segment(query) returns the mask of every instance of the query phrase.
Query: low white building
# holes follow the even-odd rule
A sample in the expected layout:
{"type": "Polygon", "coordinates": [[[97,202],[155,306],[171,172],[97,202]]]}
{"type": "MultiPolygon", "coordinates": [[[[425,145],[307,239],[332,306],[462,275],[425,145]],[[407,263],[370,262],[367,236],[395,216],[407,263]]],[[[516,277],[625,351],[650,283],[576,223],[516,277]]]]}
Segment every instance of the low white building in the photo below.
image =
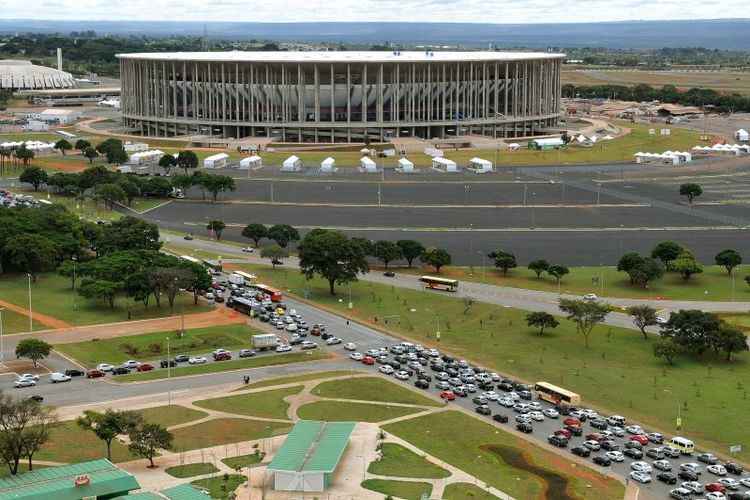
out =
{"type": "Polygon", "coordinates": [[[747,130],[743,129],[740,129],[735,132],[735,139],[740,142],[746,142],[750,141],[750,134],[747,130]]]}
{"type": "Polygon", "coordinates": [[[332,173],[338,170],[335,164],[335,159],[331,157],[326,157],[321,163],[320,167],[320,171],[326,173],[332,173]]]}
{"type": "Polygon", "coordinates": [[[204,168],[209,169],[218,169],[225,168],[229,159],[229,155],[225,153],[219,153],[205,158],[203,164],[204,168]]]}
{"type": "Polygon", "coordinates": [[[80,118],[81,114],[79,111],[68,109],[50,108],[38,113],[29,114],[29,118],[45,122],[54,125],[68,125],[76,122],[80,118]]]}
{"type": "Polygon", "coordinates": [[[360,171],[367,173],[373,173],[377,172],[377,164],[372,159],[367,156],[363,156],[360,160],[360,171]]]}
{"type": "Polygon", "coordinates": [[[43,132],[49,130],[49,124],[46,122],[38,120],[28,120],[25,126],[23,126],[23,130],[31,131],[36,132],[43,132]]]}
{"type": "Polygon", "coordinates": [[[473,172],[478,174],[489,173],[493,171],[493,164],[491,161],[483,159],[477,157],[473,157],[469,162],[468,169],[473,172]]]}
{"type": "Polygon", "coordinates": [[[139,166],[156,165],[165,153],[163,151],[156,149],[158,150],[153,150],[141,151],[131,154],[128,161],[128,165],[139,166]]]}
{"type": "Polygon", "coordinates": [[[402,173],[411,173],[415,171],[414,165],[411,161],[404,157],[398,160],[398,166],[396,167],[396,171],[402,173]]]}
{"type": "Polygon", "coordinates": [[[293,155],[284,160],[280,171],[289,172],[296,172],[301,170],[303,166],[303,163],[301,159],[294,155],[293,155]]]}
{"type": "Polygon", "coordinates": [[[242,170],[246,170],[260,168],[262,165],[262,160],[260,156],[256,155],[251,156],[242,158],[240,161],[239,168],[242,170]]]}
{"type": "Polygon", "coordinates": [[[432,168],[438,171],[450,173],[457,172],[458,170],[457,164],[453,161],[443,157],[433,157],[432,160],[432,168]]]}
{"type": "Polygon", "coordinates": [[[126,153],[134,153],[146,151],[149,149],[149,145],[146,143],[134,143],[128,141],[123,144],[123,147],[126,153]]]}

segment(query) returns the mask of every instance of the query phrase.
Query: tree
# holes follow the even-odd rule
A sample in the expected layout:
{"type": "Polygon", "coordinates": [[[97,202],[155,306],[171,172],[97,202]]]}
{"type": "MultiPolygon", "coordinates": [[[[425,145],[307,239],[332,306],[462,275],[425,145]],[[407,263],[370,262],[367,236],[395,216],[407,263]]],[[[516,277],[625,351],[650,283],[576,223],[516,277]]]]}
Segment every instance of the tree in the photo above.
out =
{"type": "Polygon", "coordinates": [[[73,149],[73,146],[65,139],[59,139],[54,145],[54,149],[59,150],[62,154],[64,157],[66,153],[66,151],[73,149]]]}
{"type": "Polygon", "coordinates": [[[400,248],[396,243],[385,240],[379,240],[374,243],[373,248],[373,255],[382,262],[387,270],[389,262],[400,259],[403,256],[400,248]]]}
{"type": "Polygon", "coordinates": [[[664,271],[660,263],[655,259],[648,257],[643,257],[633,251],[623,256],[618,264],[618,270],[626,272],[629,276],[631,284],[635,284],[644,288],[648,287],[648,283],[663,276],[664,271]]]}
{"type": "Polygon", "coordinates": [[[633,324],[639,329],[646,340],[648,339],[646,328],[650,326],[658,325],[657,318],[657,310],[648,305],[635,305],[627,308],[627,312],[633,319],[633,324]]]}
{"type": "Polygon", "coordinates": [[[99,155],[99,153],[92,147],[87,147],[83,152],[83,156],[84,156],[89,160],[90,164],[93,164],[93,162],[99,155]]]}
{"type": "Polygon", "coordinates": [[[565,275],[569,274],[569,270],[566,266],[560,265],[550,265],[546,272],[557,280],[555,281],[559,284],[565,275]]]}
{"type": "Polygon", "coordinates": [[[38,365],[39,361],[49,356],[52,346],[46,342],[35,338],[29,338],[20,341],[16,346],[15,353],[18,358],[29,358],[32,362],[35,369],[38,365]]]}
{"type": "Polygon", "coordinates": [[[135,455],[148,459],[150,463],[149,467],[154,469],[155,465],[153,459],[156,456],[159,449],[164,449],[168,450],[172,447],[173,435],[162,425],[150,423],[145,423],[136,427],[129,432],[130,443],[128,449],[135,455]]]}
{"type": "Polygon", "coordinates": [[[75,144],[75,149],[83,153],[84,152],[88,149],[92,147],[91,143],[88,141],[84,139],[78,139],[75,144]]]}
{"type": "Polygon", "coordinates": [[[191,273],[191,281],[189,286],[193,291],[194,304],[197,305],[200,292],[207,290],[212,286],[212,277],[201,264],[192,263],[183,261],[179,264],[191,273]]]}
{"type": "Polygon", "coordinates": [[[274,240],[277,244],[283,248],[286,248],[290,242],[295,242],[300,240],[300,236],[297,230],[292,226],[284,224],[277,224],[269,228],[267,234],[267,238],[274,240]]]}
{"type": "Polygon", "coordinates": [[[107,183],[96,186],[95,197],[102,200],[107,208],[112,209],[116,203],[122,203],[126,201],[128,197],[126,193],[120,185],[112,183],[107,183]]]}
{"type": "Polygon", "coordinates": [[[126,216],[111,223],[103,226],[102,233],[97,248],[100,255],[122,250],[158,250],[162,247],[159,238],[159,230],[156,225],[131,216],[126,216]]]}
{"type": "Polygon", "coordinates": [[[627,273],[630,277],[630,283],[634,285],[634,280],[632,274],[631,276],[631,271],[637,268],[642,262],[643,258],[636,252],[628,252],[622,256],[618,262],[617,271],[623,272],[627,273]]]}
{"type": "MultiPolygon", "coordinates": [[[[131,205],[133,200],[141,194],[141,190],[137,184],[129,179],[130,178],[123,177],[115,184],[121,188],[125,196],[128,206],[131,205]]],[[[159,177],[154,179],[160,179],[159,177]]]]}
{"type": "Polygon", "coordinates": [[[14,154],[15,158],[21,161],[24,166],[28,166],[29,162],[35,157],[35,152],[27,148],[24,142],[22,145],[15,150],[14,154]]]}
{"type": "Polygon", "coordinates": [[[548,270],[550,266],[549,262],[543,259],[539,259],[531,261],[528,265],[528,269],[534,272],[539,280],[542,273],[548,270]]]}
{"type": "Polygon", "coordinates": [[[195,278],[192,271],[184,268],[176,267],[161,267],[153,270],[151,276],[157,293],[164,292],[167,296],[170,309],[174,309],[174,305],[176,297],[180,290],[188,288],[193,282],[195,278]]]}
{"type": "Polygon", "coordinates": [[[356,281],[358,273],[366,273],[369,269],[364,251],[358,243],[352,241],[339,231],[319,229],[314,229],[308,233],[300,243],[298,249],[301,272],[310,280],[316,273],[328,281],[330,294],[335,296],[335,284],[341,285],[356,281]]]}
{"type": "Polygon", "coordinates": [[[217,241],[221,239],[222,233],[226,226],[226,225],[223,221],[214,219],[216,220],[210,220],[207,225],[206,228],[208,231],[213,232],[215,236],[217,241]]]}
{"type": "Polygon", "coordinates": [[[33,186],[35,192],[38,191],[39,187],[43,184],[47,183],[48,179],[48,175],[46,171],[39,167],[34,166],[30,166],[25,168],[19,177],[19,181],[30,184],[33,186]]]}
{"type": "Polygon", "coordinates": [[[96,151],[105,156],[109,151],[114,150],[123,149],[123,144],[121,140],[116,138],[109,138],[96,145],[96,151]]]}
{"type": "Polygon", "coordinates": [[[17,399],[7,394],[0,394],[0,456],[7,465],[11,475],[17,474],[21,458],[27,458],[29,470],[33,470],[32,457],[48,439],[50,430],[56,419],[51,408],[42,405],[32,399],[17,399]]]}
{"type": "Polygon", "coordinates": [[[2,249],[3,259],[10,266],[20,271],[30,274],[35,278],[37,273],[54,269],[58,264],[60,257],[60,246],[45,236],[31,233],[33,234],[22,234],[8,240],[2,249]]]}
{"type": "Polygon", "coordinates": [[[118,149],[112,149],[106,152],[107,163],[112,164],[120,165],[128,161],[129,157],[126,151],[122,147],[118,149]]]}
{"type": "Polygon", "coordinates": [[[366,238],[358,237],[352,237],[351,240],[354,243],[358,244],[366,256],[372,256],[374,253],[374,241],[370,240],[366,238]]]}
{"type": "Polygon", "coordinates": [[[695,198],[700,196],[703,192],[702,187],[695,183],[685,183],[679,186],[679,194],[686,197],[691,205],[695,198]]]}
{"type": "Polygon", "coordinates": [[[655,357],[664,359],[670,366],[673,365],[675,359],[682,351],[681,347],[675,343],[671,338],[660,338],[653,344],[653,352],[655,357]]]}
{"type": "Polygon", "coordinates": [[[679,273],[686,282],[694,274],[699,274],[703,272],[703,268],[701,264],[697,262],[695,258],[691,252],[687,250],[684,250],[673,263],[673,270],[679,273]]]}
{"type": "Polygon", "coordinates": [[[201,186],[211,193],[213,202],[217,201],[218,194],[222,192],[235,190],[235,183],[233,177],[222,175],[202,175],[199,181],[201,186]]]}
{"type": "Polygon", "coordinates": [[[181,189],[184,193],[185,192],[194,185],[194,180],[193,176],[187,175],[174,175],[171,179],[172,186],[177,189],[181,189]]]}
{"type": "Polygon", "coordinates": [[[713,346],[715,338],[721,326],[721,322],[715,314],[706,312],[699,310],[679,310],[681,311],[671,313],[669,319],[662,327],[662,336],[672,338],[677,345],[686,350],[700,355],[713,346]]]}
{"type": "Polygon", "coordinates": [[[664,241],[657,244],[651,252],[651,257],[660,260],[664,266],[666,270],[671,270],[671,264],[680,254],[683,250],[683,247],[674,241],[664,241]]]}
{"type": "Polygon", "coordinates": [[[177,166],[183,170],[185,175],[187,175],[189,169],[193,169],[197,168],[198,164],[198,158],[196,154],[192,151],[189,150],[179,151],[176,161],[177,166]]]}
{"type": "Polygon", "coordinates": [[[732,354],[736,352],[747,351],[749,350],[747,337],[742,330],[727,324],[723,322],[717,333],[717,337],[716,341],[719,348],[727,354],[726,361],[732,361],[732,354]]]}
{"type": "Polygon", "coordinates": [[[513,253],[507,252],[501,249],[496,250],[487,255],[489,258],[494,260],[494,266],[502,270],[504,276],[508,276],[507,275],[508,270],[517,267],[516,257],[513,253]]]}
{"type": "Polygon", "coordinates": [[[113,410],[108,408],[102,413],[90,410],[85,410],[83,415],[76,420],[78,426],[85,430],[91,431],[101,440],[105,442],[107,454],[107,459],[111,461],[111,442],[119,435],[128,434],[142,423],[142,418],[138,413],[130,411],[121,411],[113,410]]]}
{"type": "Polygon", "coordinates": [[[164,154],[159,160],[158,164],[165,172],[168,177],[172,168],[176,166],[177,162],[176,158],[171,154],[164,154]]]}
{"type": "Polygon", "coordinates": [[[438,275],[442,267],[451,264],[452,259],[450,254],[446,250],[439,248],[427,248],[420,256],[420,261],[433,267],[438,275]]]}
{"type": "Polygon", "coordinates": [[[535,327],[539,328],[539,336],[542,336],[545,328],[556,328],[559,324],[558,320],[551,314],[544,312],[531,312],[526,315],[526,322],[529,327],[535,327]]]}
{"type": "Polygon", "coordinates": [[[727,271],[728,275],[732,276],[731,275],[734,268],[738,266],[742,263],[742,258],[740,254],[736,251],[732,249],[725,249],[717,254],[715,257],[715,261],[717,265],[724,267],[727,271]]]}
{"type": "Polygon", "coordinates": [[[120,285],[116,282],[105,280],[100,280],[87,278],[82,281],[78,289],[78,293],[82,296],[89,299],[97,299],[105,301],[111,308],[114,308],[114,302],[117,294],[120,289],[120,285]]]}
{"type": "Polygon", "coordinates": [[[269,245],[265,246],[261,249],[260,254],[262,258],[266,258],[271,260],[272,266],[275,270],[275,266],[283,264],[283,259],[288,258],[290,253],[285,249],[276,244],[269,245]]]}
{"type": "Polygon", "coordinates": [[[569,299],[561,298],[559,302],[560,310],[567,314],[567,319],[573,321],[576,325],[578,332],[584,336],[585,347],[589,348],[589,338],[591,333],[596,325],[603,322],[608,314],[611,312],[611,308],[608,304],[592,301],[569,299]]]}
{"type": "Polygon", "coordinates": [[[413,240],[398,240],[396,243],[401,250],[402,256],[407,262],[409,268],[411,268],[413,261],[417,258],[424,252],[425,248],[420,242],[413,240]]]}
{"type": "Polygon", "coordinates": [[[253,241],[255,248],[258,248],[261,239],[267,236],[268,231],[265,225],[257,223],[251,223],[246,226],[242,231],[242,236],[249,239],[253,241]]]}

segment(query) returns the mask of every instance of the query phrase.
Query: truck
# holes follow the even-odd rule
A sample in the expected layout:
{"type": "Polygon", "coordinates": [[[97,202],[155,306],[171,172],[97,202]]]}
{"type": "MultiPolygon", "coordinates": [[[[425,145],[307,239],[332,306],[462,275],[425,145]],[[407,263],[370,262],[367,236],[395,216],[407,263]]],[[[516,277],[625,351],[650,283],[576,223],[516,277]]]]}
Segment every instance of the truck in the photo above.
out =
{"type": "Polygon", "coordinates": [[[278,338],[276,334],[259,334],[252,336],[252,343],[254,348],[261,351],[269,349],[273,349],[277,346],[278,338]]]}

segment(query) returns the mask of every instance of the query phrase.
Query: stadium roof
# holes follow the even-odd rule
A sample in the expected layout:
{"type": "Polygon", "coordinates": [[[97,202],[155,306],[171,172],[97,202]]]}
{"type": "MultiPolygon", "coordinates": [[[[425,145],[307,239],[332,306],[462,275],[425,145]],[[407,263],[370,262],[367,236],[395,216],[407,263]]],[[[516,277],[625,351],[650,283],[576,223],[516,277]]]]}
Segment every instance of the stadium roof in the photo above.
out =
{"type": "Polygon", "coordinates": [[[323,472],[330,473],[334,471],[347,446],[349,437],[355,426],[355,422],[336,422],[332,423],[315,421],[299,421],[292,430],[268,467],[269,471],[302,472],[323,472]]]}
{"type": "Polygon", "coordinates": [[[246,51],[229,51],[225,52],[197,52],[143,53],[117,54],[117,58],[148,60],[171,60],[205,62],[250,62],[339,63],[362,62],[382,63],[403,62],[453,62],[462,61],[471,62],[528,60],[533,59],[554,59],[563,58],[564,54],[540,52],[465,51],[461,52],[438,51],[434,52],[417,51],[246,51]]]}
{"type": "Polygon", "coordinates": [[[106,459],[102,459],[75,464],[41,469],[0,480],[0,500],[79,500],[85,497],[106,497],[125,493],[141,488],[134,476],[116,466],[106,459]],[[87,484],[76,485],[76,479],[82,476],[87,476],[87,484]]]}
{"type": "Polygon", "coordinates": [[[73,76],[69,73],[48,67],[33,65],[30,61],[20,60],[0,60],[0,88],[17,90],[24,89],[37,89],[66,88],[73,87],[75,83],[73,76]]]}

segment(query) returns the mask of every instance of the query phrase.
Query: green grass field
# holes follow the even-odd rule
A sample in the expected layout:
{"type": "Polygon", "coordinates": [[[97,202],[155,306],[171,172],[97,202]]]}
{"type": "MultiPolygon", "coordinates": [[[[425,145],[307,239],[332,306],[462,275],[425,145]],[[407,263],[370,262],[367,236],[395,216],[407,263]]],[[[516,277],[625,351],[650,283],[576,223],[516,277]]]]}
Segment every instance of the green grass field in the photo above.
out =
{"type": "Polygon", "coordinates": [[[93,367],[102,362],[119,364],[130,359],[145,361],[158,360],[167,357],[167,338],[170,339],[170,356],[181,354],[206,354],[218,348],[232,350],[251,346],[251,335],[258,332],[243,324],[235,324],[186,330],[182,338],[178,338],[178,332],[173,331],[159,332],[128,336],[99,340],[57,345],[55,349],[75,359],[86,366],[93,367]]]}
{"type": "Polygon", "coordinates": [[[14,191],[31,195],[38,199],[45,199],[57,204],[64,206],[67,210],[81,218],[92,221],[99,221],[97,220],[110,221],[117,220],[123,216],[120,213],[106,208],[103,203],[99,203],[91,198],[87,198],[83,200],[79,200],[73,197],[44,192],[44,191],[35,192],[26,186],[24,189],[18,189],[14,191]]]}
{"type": "Polygon", "coordinates": [[[467,483],[451,483],[444,488],[443,500],[497,500],[497,497],[489,493],[473,484],[467,483]]]}
{"type": "Polygon", "coordinates": [[[367,377],[363,378],[346,379],[323,382],[312,389],[311,393],[322,397],[344,399],[363,400],[377,402],[409,404],[427,406],[443,406],[440,402],[430,399],[405,388],[377,377],[367,377]]]}
{"type": "Polygon", "coordinates": [[[193,481],[191,484],[201,489],[207,490],[212,499],[223,500],[230,498],[230,495],[242,484],[248,479],[244,475],[230,474],[228,475],[219,475],[209,478],[193,481]]]}
{"type": "Polygon", "coordinates": [[[382,460],[370,463],[368,469],[368,473],[385,476],[393,476],[411,478],[426,478],[435,479],[448,477],[452,474],[446,470],[428,461],[423,457],[400,445],[395,443],[383,443],[381,448],[382,460]]]}
{"type": "Polygon", "coordinates": [[[289,405],[283,398],[297,394],[302,390],[303,386],[294,386],[286,388],[253,393],[236,395],[219,398],[203,400],[194,402],[197,407],[240,415],[280,419],[288,419],[287,412],[289,405]]]}
{"type": "MultiPolygon", "coordinates": [[[[50,432],[50,438],[33,457],[38,460],[46,460],[67,463],[74,463],[98,459],[106,457],[106,446],[104,442],[97,438],[93,432],[81,429],[74,420],[61,422],[55,425],[50,432]]],[[[126,446],[115,439],[112,443],[112,461],[116,463],[132,460],[138,458],[131,455],[126,446]]]]}
{"type": "Polygon", "coordinates": [[[301,406],[297,412],[297,416],[302,419],[311,420],[334,421],[380,422],[419,412],[416,408],[376,404],[358,403],[334,401],[318,401],[301,406]]]}
{"type": "Polygon", "coordinates": [[[192,464],[188,464],[175,466],[165,469],[166,473],[176,478],[187,478],[214,473],[220,471],[212,463],[194,463],[192,464]]]}
{"type": "Polygon", "coordinates": [[[149,408],[136,411],[148,422],[158,424],[167,427],[185,423],[207,417],[207,413],[178,405],[169,405],[149,408]]]}
{"type": "Polygon", "coordinates": [[[247,467],[251,467],[260,463],[263,459],[264,455],[259,451],[256,453],[226,458],[222,460],[224,464],[234,469],[247,467]]]}
{"type": "Polygon", "coordinates": [[[349,376],[353,373],[349,371],[321,371],[323,372],[308,373],[306,374],[275,378],[263,380],[249,384],[238,389],[235,391],[241,391],[249,389],[276,386],[291,383],[300,382],[304,382],[312,380],[322,379],[341,376],[349,376]]]}
{"type": "Polygon", "coordinates": [[[387,497],[395,497],[407,500],[420,500],[425,495],[429,496],[432,491],[432,487],[431,483],[375,479],[369,479],[362,482],[361,485],[364,488],[381,493],[387,497]]]}
{"type": "MultiPolygon", "coordinates": [[[[0,479],[11,477],[10,471],[7,465],[3,464],[3,467],[0,467],[0,479]]],[[[26,461],[22,460],[19,464],[18,471],[17,473],[20,474],[28,472],[28,463],[26,459],[26,461]]],[[[34,471],[48,467],[44,465],[33,463],[33,469],[34,471]]]]}
{"type": "Polygon", "coordinates": [[[291,428],[291,424],[286,424],[273,422],[243,419],[226,418],[211,420],[190,426],[180,428],[172,431],[174,437],[173,449],[178,452],[211,447],[221,445],[265,438],[287,433],[291,428]]]}
{"type": "Polygon", "coordinates": [[[455,411],[449,411],[403,421],[385,426],[384,430],[413,444],[425,452],[449,463],[516,498],[537,499],[548,498],[547,493],[555,492],[555,498],[567,499],[572,498],[597,500],[622,498],[624,489],[620,483],[587,468],[571,466],[571,462],[562,456],[547,451],[489,424],[455,411]],[[500,447],[504,450],[502,457],[493,451],[500,447]]]}
{"type": "MultiPolygon", "coordinates": [[[[583,348],[583,340],[569,321],[563,319],[560,326],[541,337],[525,324],[525,312],[478,302],[467,310],[463,301],[449,296],[364,282],[355,283],[351,286],[354,309],[347,310],[347,300],[329,296],[326,283],[314,278],[308,285],[309,298],[325,307],[369,324],[388,329],[403,337],[428,345],[432,345],[500,372],[532,382],[543,380],[565,387],[582,395],[585,404],[595,406],[605,412],[622,414],[665,432],[674,432],[678,408],[682,418],[682,434],[696,441],[700,447],[724,450],[731,444],[744,441],[743,425],[716,425],[716,421],[740,423],[750,411],[746,382],[750,377],[750,354],[740,354],[731,364],[709,354],[702,360],[681,356],[673,368],[653,356],[652,341],[644,341],[638,331],[606,326],[597,326],[592,335],[590,349],[583,348]],[[628,387],[638,387],[638,391],[622,390],[624,384],[628,387]],[[441,333],[440,343],[435,336],[438,325],[441,333]],[[383,322],[384,316],[391,316],[388,325],[383,322]]],[[[305,286],[303,277],[296,272],[274,271],[264,266],[246,266],[263,281],[288,289],[303,297],[305,286]]],[[[743,450],[737,458],[750,461],[750,451],[743,450]]]]}
{"type": "MultiPolygon", "coordinates": [[[[164,303],[160,309],[153,304],[146,308],[140,303],[123,297],[117,298],[114,309],[101,302],[86,299],[72,292],[70,279],[53,273],[43,273],[38,276],[37,282],[32,282],[32,306],[34,310],[74,325],[82,325],[99,324],[162,317],[178,314],[184,307],[185,314],[210,311],[210,307],[201,304],[194,306],[192,294],[180,294],[175,303],[174,312],[164,303]]],[[[28,283],[25,275],[15,274],[5,274],[0,277],[0,299],[24,307],[28,307],[28,283]]]]}
{"type": "MultiPolygon", "coordinates": [[[[29,332],[29,320],[28,316],[4,308],[1,313],[2,315],[2,322],[3,334],[12,334],[22,332],[29,332]]],[[[42,330],[48,328],[34,319],[33,324],[33,330],[42,330]]]]}

